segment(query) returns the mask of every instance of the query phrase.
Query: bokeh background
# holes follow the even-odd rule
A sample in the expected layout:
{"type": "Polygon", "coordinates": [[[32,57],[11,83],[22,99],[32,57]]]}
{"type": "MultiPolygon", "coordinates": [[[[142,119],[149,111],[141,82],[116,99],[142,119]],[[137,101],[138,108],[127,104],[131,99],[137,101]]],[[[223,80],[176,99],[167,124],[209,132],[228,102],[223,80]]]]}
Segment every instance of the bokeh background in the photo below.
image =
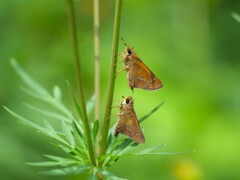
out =
{"type": "MultiPolygon", "coordinates": [[[[231,180],[240,179],[240,34],[240,24],[230,16],[232,12],[240,13],[240,0],[154,0],[150,1],[136,0],[123,2],[121,29],[120,35],[129,45],[133,46],[140,57],[163,82],[165,87],[160,90],[151,92],[140,90],[134,90],[135,109],[139,117],[143,116],[161,101],[166,100],[165,105],[141,125],[144,130],[146,142],[142,147],[146,147],[163,143],[168,143],[162,150],[171,152],[197,149],[195,153],[173,156],[157,156],[129,157],[121,159],[109,170],[119,176],[135,180],[156,179],[174,179],[189,180],[206,179],[231,180]]],[[[72,46],[69,32],[68,9],[66,0],[36,1],[26,0],[22,1],[0,0],[0,104],[11,108],[21,114],[32,114],[21,103],[33,101],[20,88],[23,83],[10,66],[9,59],[13,56],[29,74],[49,90],[56,84],[62,88],[64,100],[69,107],[73,107],[67,90],[65,80],[69,80],[76,90],[75,69],[73,61],[72,46]]],[[[47,138],[19,123],[1,107],[0,112],[0,179],[84,179],[84,177],[72,176],[50,177],[37,174],[42,169],[28,166],[24,163],[45,160],[41,154],[55,154],[56,148],[50,144],[47,138]]],[[[80,55],[82,62],[86,97],[90,98],[93,93],[94,85],[92,2],[87,0],[76,0],[80,55]]],[[[101,87],[101,116],[103,116],[106,99],[111,56],[111,48],[115,0],[100,1],[101,9],[100,21],[101,87]]],[[[131,91],[128,87],[124,72],[117,77],[114,97],[116,106],[123,96],[131,95],[131,91]]],[[[119,53],[125,49],[124,45],[120,41],[119,53]]],[[[118,119],[112,118],[113,124],[118,119]]],[[[112,111],[117,114],[117,109],[112,111]]]]}

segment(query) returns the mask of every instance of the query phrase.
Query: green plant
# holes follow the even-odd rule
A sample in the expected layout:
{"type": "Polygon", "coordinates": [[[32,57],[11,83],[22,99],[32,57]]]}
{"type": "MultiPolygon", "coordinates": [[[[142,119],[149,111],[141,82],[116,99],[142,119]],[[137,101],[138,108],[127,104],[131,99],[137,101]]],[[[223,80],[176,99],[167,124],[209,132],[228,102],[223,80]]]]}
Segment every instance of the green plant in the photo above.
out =
{"type": "MultiPolygon", "coordinates": [[[[164,144],[151,147],[138,151],[134,150],[139,144],[124,136],[120,135],[116,137],[113,134],[115,126],[109,128],[113,97],[116,72],[120,23],[122,0],[116,0],[116,7],[114,28],[112,60],[108,94],[103,122],[103,128],[100,134],[102,138],[98,137],[99,132],[102,121],[99,116],[99,102],[95,103],[95,99],[99,99],[99,83],[95,90],[95,94],[86,104],[82,86],[82,82],[81,69],[79,57],[75,15],[73,0],[67,0],[70,10],[73,45],[76,65],[79,90],[79,99],[72,93],[70,84],[67,82],[70,94],[75,108],[78,113],[78,117],[73,116],[73,113],[63,104],[61,97],[61,91],[59,87],[55,86],[52,94],[30,77],[17,63],[13,58],[10,63],[28,88],[23,89],[31,96],[37,100],[42,102],[49,108],[47,109],[29,104],[25,104],[30,111],[41,114],[44,118],[44,125],[42,126],[18,114],[6,107],[4,107],[7,111],[15,117],[22,123],[36,130],[42,134],[48,136],[52,143],[67,155],[63,157],[52,155],[44,155],[49,161],[42,162],[28,163],[28,165],[49,167],[52,169],[41,172],[48,175],[60,175],[89,173],[89,179],[122,179],[110,173],[107,169],[115,163],[119,158],[127,156],[158,155],[164,155],[186,153],[186,152],[173,153],[160,151],[164,144]],[[61,124],[61,128],[54,127],[48,119],[54,119],[61,124]],[[89,114],[95,107],[95,119],[90,121],[89,114]]],[[[139,119],[140,124],[149,117],[149,116],[162,106],[164,102],[161,102],[158,106],[154,107],[151,112],[139,119]]],[[[99,70],[95,76],[98,83],[100,75],[99,70]]],[[[96,69],[99,69],[99,58],[96,61],[96,69]]],[[[96,55],[98,52],[98,43],[95,43],[96,55]]],[[[98,4],[95,8],[98,9],[98,4]]],[[[95,57],[99,57],[97,54],[95,57]]]]}

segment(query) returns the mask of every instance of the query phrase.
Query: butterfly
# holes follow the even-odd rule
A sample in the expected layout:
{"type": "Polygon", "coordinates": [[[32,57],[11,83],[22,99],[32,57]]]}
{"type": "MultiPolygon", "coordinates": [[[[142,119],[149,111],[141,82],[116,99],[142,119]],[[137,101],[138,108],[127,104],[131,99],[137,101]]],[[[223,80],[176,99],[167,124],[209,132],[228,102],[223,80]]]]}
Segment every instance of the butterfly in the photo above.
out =
{"type": "Polygon", "coordinates": [[[131,96],[129,96],[125,98],[124,99],[120,104],[120,111],[118,115],[119,117],[119,119],[115,129],[114,134],[116,136],[120,133],[126,135],[134,141],[138,143],[144,143],[145,141],[145,139],[139,124],[134,108],[134,102],[131,96]]]}
{"type": "Polygon", "coordinates": [[[163,84],[143,62],[138,56],[134,50],[133,49],[133,48],[127,46],[125,42],[126,48],[123,54],[123,58],[124,66],[122,70],[120,72],[124,70],[126,70],[127,74],[127,78],[128,82],[129,85],[132,90],[135,88],[139,88],[147,90],[156,90],[164,86],[163,85],[163,84]]]}

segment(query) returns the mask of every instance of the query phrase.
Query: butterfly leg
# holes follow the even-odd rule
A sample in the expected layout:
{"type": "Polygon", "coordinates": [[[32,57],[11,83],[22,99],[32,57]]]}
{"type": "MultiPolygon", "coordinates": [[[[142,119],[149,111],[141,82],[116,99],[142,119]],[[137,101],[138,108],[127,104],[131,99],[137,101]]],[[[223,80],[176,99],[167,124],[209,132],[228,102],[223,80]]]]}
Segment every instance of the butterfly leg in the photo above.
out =
{"type": "Polygon", "coordinates": [[[119,64],[125,61],[124,59],[122,60],[120,60],[116,63],[119,64]]]}
{"type": "Polygon", "coordinates": [[[122,69],[116,73],[116,77],[118,75],[125,70],[128,70],[130,68],[128,66],[124,66],[123,69],[122,69]]]}

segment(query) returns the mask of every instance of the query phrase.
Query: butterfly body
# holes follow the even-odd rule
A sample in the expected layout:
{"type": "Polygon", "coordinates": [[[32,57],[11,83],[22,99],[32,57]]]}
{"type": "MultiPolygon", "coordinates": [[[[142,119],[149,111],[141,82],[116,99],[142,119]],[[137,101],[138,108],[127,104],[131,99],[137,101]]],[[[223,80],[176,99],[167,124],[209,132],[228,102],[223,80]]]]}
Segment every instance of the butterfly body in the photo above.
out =
{"type": "Polygon", "coordinates": [[[118,113],[119,119],[117,125],[115,129],[114,135],[116,136],[120,133],[127,135],[130,138],[136,142],[140,143],[144,143],[145,141],[145,139],[139,124],[133,105],[133,100],[130,96],[126,98],[120,103],[120,110],[119,115],[118,113]]]}
{"type": "Polygon", "coordinates": [[[133,88],[139,88],[147,90],[155,90],[160,88],[164,85],[162,83],[152,72],[142,61],[133,50],[133,48],[127,47],[123,55],[124,67],[123,69],[126,70],[128,83],[131,89],[133,90],[133,88]]]}

